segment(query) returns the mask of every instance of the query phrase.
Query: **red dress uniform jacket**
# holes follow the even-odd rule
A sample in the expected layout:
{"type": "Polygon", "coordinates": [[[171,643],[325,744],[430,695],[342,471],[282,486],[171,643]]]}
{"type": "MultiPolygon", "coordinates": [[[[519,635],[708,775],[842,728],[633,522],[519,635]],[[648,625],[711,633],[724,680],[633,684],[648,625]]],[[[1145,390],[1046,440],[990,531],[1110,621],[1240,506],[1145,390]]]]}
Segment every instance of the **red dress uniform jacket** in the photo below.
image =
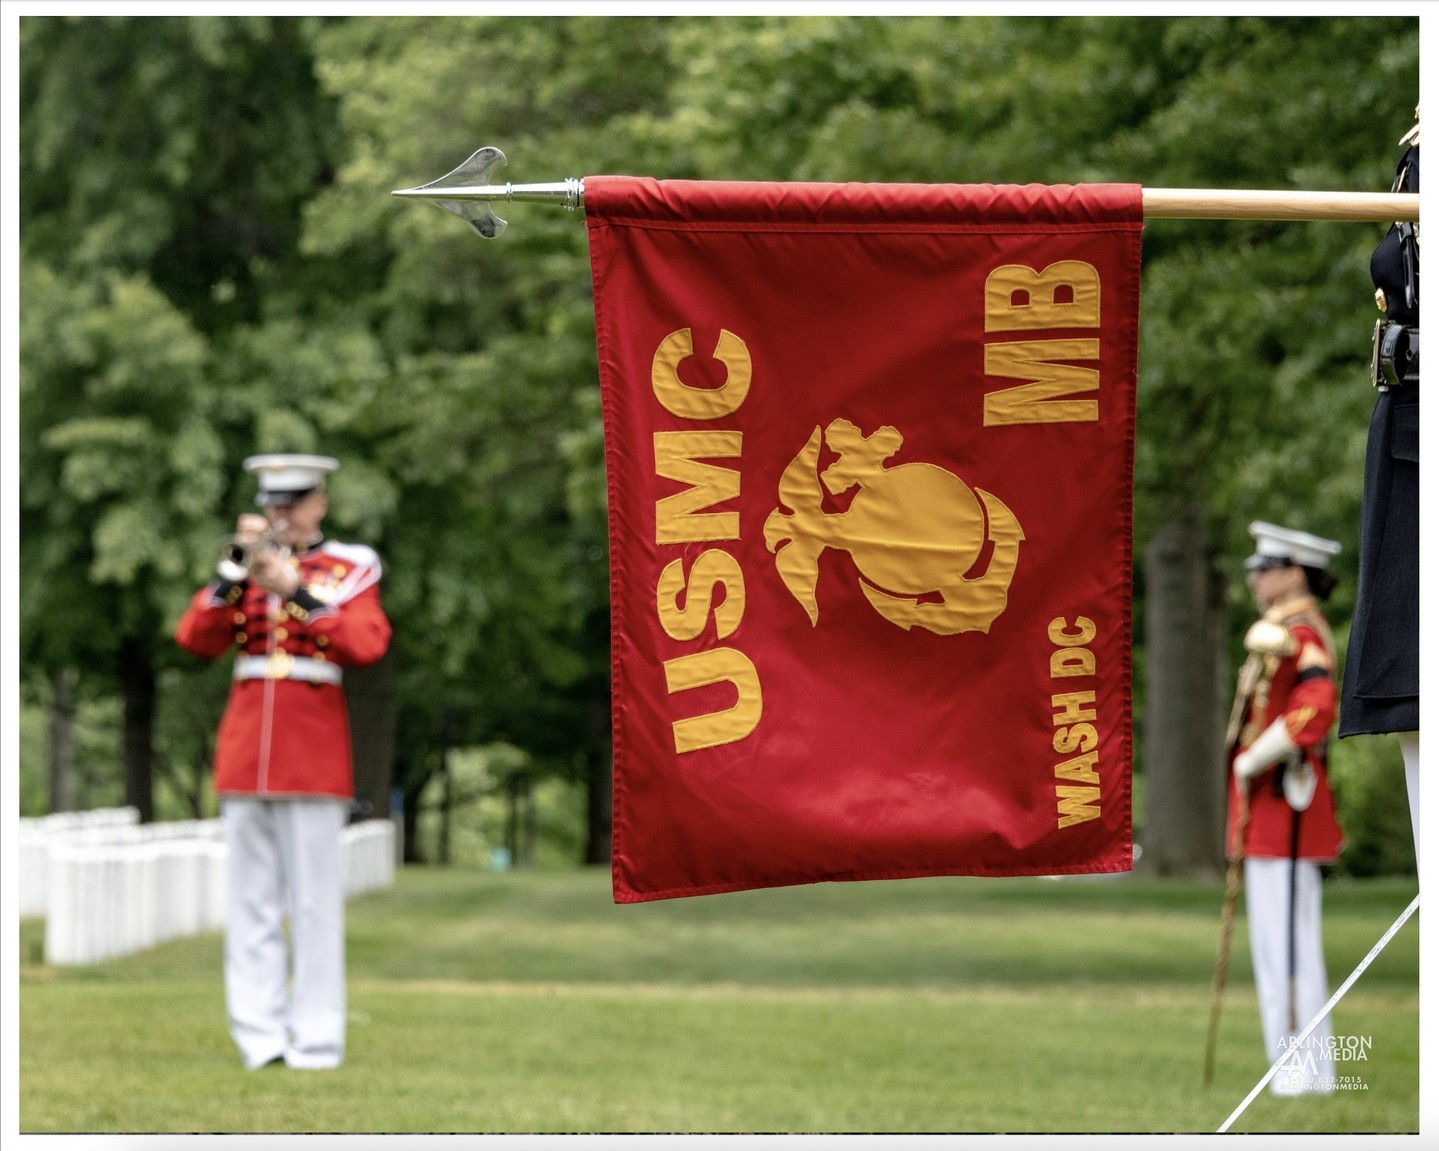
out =
{"type": "Polygon", "coordinates": [[[1226,838],[1231,857],[1235,852],[1240,790],[1232,770],[1233,758],[1277,718],[1283,717],[1289,735],[1318,776],[1313,800],[1303,812],[1295,812],[1283,794],[1281,779],[1282,762],[1257,773],[1249,782],[1249,813],[1243,848],[1245,856],[1289,858],[1293,849],[1296,820],[1298,829],[1297,858],[1323,863],[1335,860],[1344,843],[1327,777],[1324,742],[1337,713],[1334,645],[1328,627],[1312,598],[1305,597],[1275,610],[1267,617],[1280,623],[1293,639],[1291,654],[1270,657],[1265,671],[1249,700],[1241,735],[1230,755],[1228,827],[1226,838]]]}
{"type": "Polygon", "coordinates": [[[237,653],[236,674],[217,736],[214,789],[220,795],[353,797],[353,778],[349,724],[338,668],[371,664],[385,653],[392,630],[379,601],[380,562],[372,548],[326,542],[291,557],[301,579],[301,588],[286,602],[255,584],[218,581],[198,591],[177,626],[175,636],[181,647],[203,658],[214,659],[231,649],[237,653]]]}

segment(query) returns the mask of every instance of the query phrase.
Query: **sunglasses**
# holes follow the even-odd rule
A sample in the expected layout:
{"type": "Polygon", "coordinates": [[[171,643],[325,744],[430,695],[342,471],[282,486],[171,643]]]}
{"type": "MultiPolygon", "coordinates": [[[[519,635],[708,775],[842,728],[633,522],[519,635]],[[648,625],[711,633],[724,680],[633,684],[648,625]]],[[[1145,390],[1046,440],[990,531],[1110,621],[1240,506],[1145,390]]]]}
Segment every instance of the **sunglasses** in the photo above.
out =
{"type": "Polygon", "coordinates": [[[1291,560],[1279,557],[1265,557],[1250,561],[1246,566],[1247,570],[1254,572],[1272,570],[1294,566],[1291,560]]]}

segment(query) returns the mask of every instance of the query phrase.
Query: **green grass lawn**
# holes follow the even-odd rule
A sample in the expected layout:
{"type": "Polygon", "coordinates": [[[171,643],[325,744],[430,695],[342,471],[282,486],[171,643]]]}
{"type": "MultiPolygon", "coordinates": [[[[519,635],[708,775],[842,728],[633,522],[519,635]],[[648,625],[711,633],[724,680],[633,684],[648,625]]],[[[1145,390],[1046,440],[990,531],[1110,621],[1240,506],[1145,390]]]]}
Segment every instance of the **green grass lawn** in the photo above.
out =
{"type": "MultiPolygon", "coordinates": [[[[44,967],[41,923],[21,925],[19,1124],[20,1132],[476,1132],[505,1133],[936,1132],[1143,1133],[1216,1131],[1266,1070],[1243,923],[1237,926],[1213,1085],[1201,1083],[1222,885],[1136,878],[1044,880],[939,879],[820,885],[624,906],[611,903],[607,872],[508,874],[408,868],[393,888],[353,902],[348,921],[350,1028],[346,1065],[333,1072],[243,1071],[225,1030],[218,935],[199,937],[91,968],[44,967]]],[[[1235,1132],[1415,1132],[1418,1128],[1418,917],[1399,933],[1334,1011],[1335,1033],[1367,1038],[1369,1059],[1342,1067],[1357,1083],[1331,1097],[1283,1100],[1261,1093],[1232,1127],[1235,1132]]],[[[1414,896],[1412,879],[1334,883],[1326,889],[1326,945],[1332,989],[1342,982],[1414,896]]]]}

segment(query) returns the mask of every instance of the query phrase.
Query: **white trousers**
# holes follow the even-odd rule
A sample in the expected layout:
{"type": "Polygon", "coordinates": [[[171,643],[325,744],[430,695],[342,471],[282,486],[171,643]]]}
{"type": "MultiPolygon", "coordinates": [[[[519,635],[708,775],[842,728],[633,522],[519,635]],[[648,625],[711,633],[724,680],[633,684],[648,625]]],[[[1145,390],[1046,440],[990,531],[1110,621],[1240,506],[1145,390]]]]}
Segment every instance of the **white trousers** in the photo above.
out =
{"type": "Polygon", "coordinates": [[[1294,1041],[1329,999],[1323,951],[1321,874],[1318,864],[1301,860],[1294,862],[1293,911],[1294,986],[1292,1020],[1290,1008],[1290,933],[1291,865],[1288,859],[1250,858],[1244,861],[1245,900],[1256,988],[1261,1018],[1267,1067],[1287,1051],[1294,1054],[1270,1080],[1270,1091],[1278,1095],[1327,1094],[1333,1091],[1332,1024],[1328,1015],[1297,1050],[1294,1041]]]}
{"type": "Polygon", "coordinates": [[[266,799],[225,797],[219,806],[228,850],[228,903],[225,936],[225,988],[230,1031],[246,1066],[254,1069],[280,1058],[290,1067],[319,1069],[339,1066],[344,1056],[346,1017],[342,832],[348,812],[347,802],[327,799],[266,799]]]}

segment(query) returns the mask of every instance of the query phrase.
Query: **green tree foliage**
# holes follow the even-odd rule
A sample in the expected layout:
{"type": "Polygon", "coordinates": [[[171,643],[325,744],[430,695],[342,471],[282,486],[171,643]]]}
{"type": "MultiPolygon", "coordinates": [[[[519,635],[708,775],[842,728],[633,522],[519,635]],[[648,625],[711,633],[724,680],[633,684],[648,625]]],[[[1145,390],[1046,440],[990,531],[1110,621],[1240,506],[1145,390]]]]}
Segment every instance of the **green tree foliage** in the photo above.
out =
{"type": "Polygon", "coordinates": [[[167,634],[198,574],[212,567],[241,455],[259,445],[279,446],[293,431],[263,395],[295,380],[234,376],[247,334],[268,310],[291,311],[278,284],[303,287],[296,255],[300,201],[324,175],[334,119],[312,76],[305,21],[246,18],[27,17],[20,22],[22,313],[21,429],[22,657],[31,672],[82,671],[82,691],[119,691],[124,699],[125,797],[150,816],[158,676],[180,660],[167,634]]]}
{"type": "MultiPolygon", "coordinates": [[[[394,368],[396,385],[361,411],[383,435],[375,458],[399,483],[400,499],[384,540],[393,563],[386,599],[397,619],[396,646],[401,656],[400,773],[411,809],[447,747],[505,740],[529,750],[537,768],[587,783],[596,796],[587,856],[598,862],[608,855],[608,625],[603,488],[592,310],[584,230],[562,216],[528,220],[501,244],[477,250],[452,216],[426,208],[415,212],[387,197],[393,186],[430,180],[452,167],[489,134],[496,116],[520,130],[517,142],[565,159],[565,141],[583,125],[595,131],[646,95],[619,60],[648,55],[660,26],[654,22],[406,19],[335,23],[320,38],[321,73],[339,103],[350,149],[334,183],[307,210],[306,250],[338,260],[383,247],[393,253],[370,297],[360,303],[394,368]]],[[[575,139],[568,158],[577,163],[583,141],[575,139]]]]}
{"type": "Polygon", "coordinates": [[[221,452],[204,403],[205,342],[174,307],[144,278],[109,271],[83,281],[67,280],[44,264],[32,263],[24,267],[23,358],[20,385],[22,483],[21,488],[21,655],[30,669],[52,677],[73,666],[88,670],[92,688],[119,692],[125,699],[125,798],[148,818],[152,813],[148,751],[154,712],[155,676],[169,656],[161,634],[175,596],[189,582],[183,552],[174,545],[210,512],[221,452]]]}
{"type": "Polygon", "coordinates": [[[314,77],[307,42],[312,20],[253,17],[28,17],[20,23],[23,184],[22,221],[27,252],[61,254],[78,275],[114,268],[144,273],[205,332],[259,319],[262,301],[282,270],[292,275],[300,205],[326,177],[334,134],[334,120],[314,77]]]}

